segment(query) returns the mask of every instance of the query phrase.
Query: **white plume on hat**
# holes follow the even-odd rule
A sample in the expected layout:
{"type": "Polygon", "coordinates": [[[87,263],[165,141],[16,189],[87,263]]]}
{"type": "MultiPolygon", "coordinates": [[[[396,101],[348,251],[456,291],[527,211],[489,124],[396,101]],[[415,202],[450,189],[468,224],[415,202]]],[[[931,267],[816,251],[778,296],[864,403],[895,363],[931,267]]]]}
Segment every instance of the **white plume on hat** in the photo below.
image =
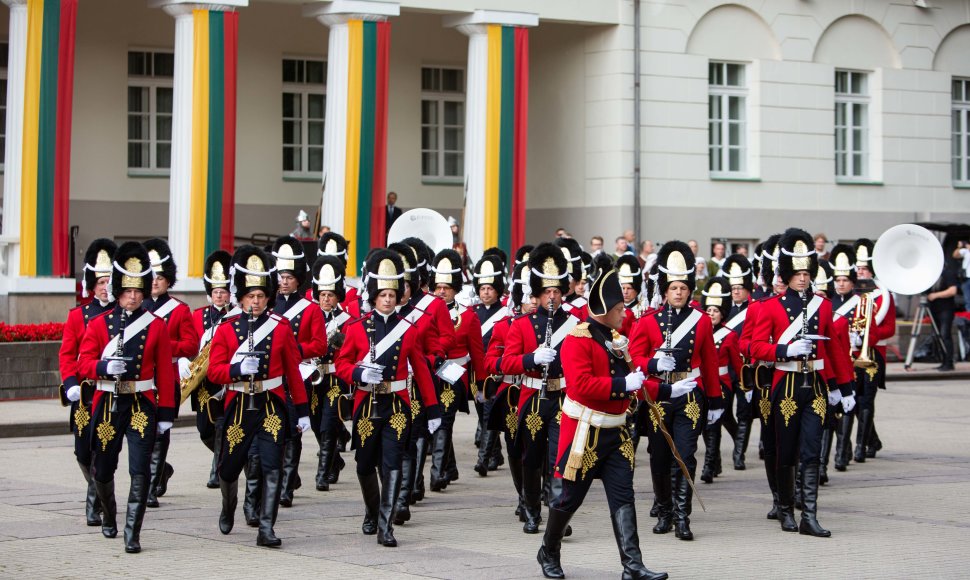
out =
{"type": "Polygon", "coordinates": [[[305,211],[301,209],[298,214],[295,220],[297,222],[299,222],[304,221],[309,219],[308,215],[305,211]]]}
{"type": "Polygon", "coordinates": [[[459,226],[460,224],[458,220],[454,217],[450,215],[447,219],[449,226],[459,226]]]}

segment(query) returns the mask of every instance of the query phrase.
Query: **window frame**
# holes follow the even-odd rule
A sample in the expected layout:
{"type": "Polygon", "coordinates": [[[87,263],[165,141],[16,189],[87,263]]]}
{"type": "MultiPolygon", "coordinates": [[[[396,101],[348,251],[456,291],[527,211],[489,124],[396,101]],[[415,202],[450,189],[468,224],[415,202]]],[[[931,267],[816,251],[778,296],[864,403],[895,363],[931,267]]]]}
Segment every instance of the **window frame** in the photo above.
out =
{"type": "MultiPolygon", "coordinates": [[[[284,54],[280,60],[281,76],[285,61],[309,61],[322,63],[324,71],[324,80],[323,84],[303,82],[281,82],[281,100],[284,94],[296,94],[300,96],[301,116],[299,116],[301,136],[301,142],[298,146],[300,151],[301,170],[284,170],[282,162],[280,166],[283,180],[322,180],[325,167],[321,166],[321,171],[313,171],[309,170],[310,149],[319,147],[321,151],[321,160],[325,159],[326,106],[327,100],[327,57],[320,55],[304,55],[284,54]],[[322,119],[312,119],[323,123],[324,143],[318,146],[309,144],[309,127],[311,120],[308,115],[309,111],[309,95],[321,95],[324,100],[324,111],[322,119]]],[[[281,134],[280,152],[284,155],[287,148],[297,148],[297,145],[285,143],[281,134]]],[[[293,121],[297,118],[284,117],[281,109],[280,116],[282,130],[282,123],[293,121]]]]}
{"type": "Polygon", "coordinates": [[[707,104],[708,154],[709,178],[714,179],[748,179],[751,175],[751,164],[749,158],[752,144],[749,134],[751,127],[750,115],[748,110],[751,96],[748,81],[750,77],[750,63],[719,60],[708,60],[708,100],[707,104]],[[710,71],[711,65],[722,67],[722,78],[726,78],[727,67],[731,65],[739,66],[741,71],[741,85],[711,84],[710,71]],[[738,98],[742,101],[739,109],[741,116],[740,120],[731,120],[729,116],[731,98],[738,98]],[[730,145],[730,129],[732,124],[740,125],[739,146],[730,145]],[[718,109],[722,114],[715,120],[711,115],[711,98],[718,98],[718,109]],[[738,153],[739,167],[736,171],[730,169],[730,155],[735,149],[738,153]],[[718,145],[714,146],[712,127],[715,123],[719,126],[721,138],[718,145]],[[718,156],[720,169],[712,169],[715,148],[720,149],[718,156]]]}
{"type": "MultiPolygon", "coordinates": [[[[135,177],[169,177],[171,173],[171,152],[169,168],[158,167],[157,150],[159,144],[166,141],[159,141],[157,135],[158,105],[158,89],[168,89],[172,91],[173,111],[168,114],[173,120],[172,129],[174,133],[174,68],[172,76],[140,75],[133,75],[126,72],[127,79],[126,88],[126,161],[127,175],[135,177]],[[135,142],[127,136],[127,121],[132,112],[128,109],[127,100],[127,91],[132,88],[148,88],[148,122],[149,136],[147,140],[138,140],[139,144],[147,141],[149,148],[149,167],[131,167],[128,163],[127,146],[135,142]]],[[[130,47],[126,50],[126,58],[130,58],[130,53],[169,54],[174,58],[174,49],[160,48],[130,47]]],[[[172,142],[171,138],[167,142],[171,148],[172,142]]]]}
{"type": "Polygon", "coordinates": [[[871,89],[874,75],[869,71],[846,69],[835,69],[836,77],[833,81],[834,96],[833,123],[834,128],[833,139],[833,150],[834,174],[837,183],[873,183],[873,176],[872,117],[873,103],[871,89]],[[861,75],[865,82],[864,93],[841,93],[837,91],[837,76],[841,73],[848,73],[847,85],[851,87],[853,75],[861,75]],[[865,108],[862,123],[858,128],[862,133],[860,140],[860,148],[855,150],[856,141],[853,134],[857,127],[855,123],[856,117],[854,105],[861,105],[865,108]],[[844,147],[840,152],[845,158],[843,166],[843,173],[839,174],[839,136],[840,128],[845,132],[844,147]],[[854,175],[855,163],[853,158],[856,154],[860,155],[864,167],[861,175],[854,175]],[[838,119],[840,106],[844,108],[843,124],[839,126],[838,119]]]}
{"type": "Polygon", "coordinates": [[[970,187],[970,135],[970,78],[953,76],[951,80],[951,178],[954,186],[965,188],[970,187]],[[956,83],[962,83],[963,99],[958,101],[953,95],[953,88],[956,83]],[[954,127],[953,123],[959,115],[958,127],[954,127]],[[963,149],[958,153],[957,149],[959,143],[963,149]]]}
{"type": "Polygon", "coordinates": [[[420,171],[422,183],[437,184],[455,184],[460,185],[464,183],[466,155],[465,145],[467,105],[467,84],[468,80],[466,67],[452,64],[433,64],[427,63],[421,65],[420,70],[422,78],[426,69],[449,70],[461,71],[462,77],[462,91],[427,90],[423,89],[423,79],[420,84],[420,104],[421,108],[419,139],[423,139],[424,129],[432,125],[424,123],[423,116],[423,110],[426,102],[434,102],[437,110],[436,136],[439,147],[435,149],[425,149],[422,142],[420,146],[420,171]],[[462,103],[462,113],[459,125],[448,125],[444,124],[445,112],[445,103],[462,103]],[[446,128],[461,128],[462,137],[459,141],[459,150],[448,150],[444,148],[446,128]],[[462,171],[460,175],[445,175],[445,155],[460,154],[462,171]],[[424,154],[436,152],[438,171],[436,175],[429,175],[424,173],[424,154]]]}

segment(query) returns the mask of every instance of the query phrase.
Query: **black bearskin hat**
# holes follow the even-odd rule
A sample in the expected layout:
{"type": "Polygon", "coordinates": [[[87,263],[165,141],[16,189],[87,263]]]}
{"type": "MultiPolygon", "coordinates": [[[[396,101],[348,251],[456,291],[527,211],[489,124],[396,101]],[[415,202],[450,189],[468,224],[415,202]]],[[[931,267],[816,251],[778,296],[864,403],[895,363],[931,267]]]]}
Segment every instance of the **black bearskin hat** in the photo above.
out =
{"type": "Polygon", "coordinates": [[[413,293],[420,285],[420,274],[418,273],[417,264],[420,260],[418,258],[416,248],[402,242],[396,242],[388,245],[388,249],[398,253],[401,257],[405,275],[404,280],[410,285],[413,293]]]}
{"type": "Polygon", "coordinates": [[[530,252],[534,249],[534,245],[527,245],[522,246],[516,250],[515,255],[515,260],[513,266],[524,263],[528,263],[530,252]]]}
{"type": "Polygon", "coordinates": [[[403,240],[403,243],[413,247],[418,257],[418,263],[415,265],[419,275],[418,286],[430,286],[430,265],[434,258],[434,253],[424,241],[415,237],[410,237],[403,240]]]}
{"type": "Polygon", "coordinates": [[[113,297],[117,299],[127,287],[141,290],[146,295],[150,294],[152,282],[155,275],[149,254],[145,246],[137,242],[124,242],[114,253],[113,267],[110,292],[113,297]]]}
{"type": "Polygon", "coordinates": [[[782,236],[779,242],[780,249],[778,259],[779,277],[787,284],[797,271],[807,271],[811,279],[815,279],[818,269],[818,255],[815,250],[812,236],[806,231],[796,228],[789,228],[782,236]]]}
{"type": "Polygon", "coordinates": [[[848,277],[854,284],[857,280],[855,253],[853,249],[846,244],[836,244],[829,253],[829,263],[833,271],[833,277],[848,277]]]}
{"type": "Polygon", "coordinates": [[[559,247],[568,262],[569,272],[570,276],[573,281],[580,281],[584,276],[583,267],[581,255],[583,250],[577,240],[570,238],[556,238],[555,245],[559,247]]]}
{"type": "Polygon", "coordinates": [[[592,270],[591,276],[595,279],[603,273],[613,268],[614,264],[612,256],[604,252],[601,252],[593,257],[592,270]]]}
{"type": "Polygon", "coordinates": [[[157,276],[162,276],[168,280],[170,289],[174,287],[177,281],[177,266],[175,262],[170,248],[166,241],[158,238],[153,238],[148,240],[144,243],[144,247],[147,251],[150,259],[152,267],[157,276]]]}
{"type": "Polygon", "coordinates": [[[369,256],[366,263],[367,274],[366,279],[366,285],[368,296],[368,302],[373,306],[380,291],[386,289],[395,290],[397,302],[400,303],[404,294],[404,266],[401,257],[398,253],[388,249],[378,249],[369,256]]]}
{"type": "Polygon", "coordinates": [[[744,256],[740,254],[732,254],[725,259],[719,271],[719,275],[726,277],[731,286],[741,285],[749,292],[753,292],[753,274],[751,262],[744,256]]]}
{"type": "Polygon", "coordinates": [[[760,284],[761,282],[760,272],[761,268],[761,255],[763,243],[758,242],[754,249],[753,258],[749,260],[751,264],[752,268],[753,279],[760,284]]]}
{"type": "Polygon", "coordinates": [[[339,302],[343,302],[346,296],[345,287],[345,264],[338,256],[330,255],[324,255],[317,258],[313,266],[312,272],[313,294],[315,298],[319,298],[319,293],[323,291],[329,291],[335,294],[339,302]]]}
{"type": "Polygon", "coordinates": [[[227,251],[221,250],[215,250],[206,259],[203,272],[203,282],[206,294],[211,296],[213,288],[223,288],[227,290],[230,284],[229,275],[230,264],[232,257],[227,251]]]}
{"type": "Polygon", "coordinates": [[[87,249],[84,258],[83,274],[81,278],[82,284],[82,297],[87,298],[96,286],[99,278],[112,276],[112,261],[118,246],[111,239],[100,238],[93,241],[87,249]]]}
{"type": "Polygon", "coordinates": [[[514,266],[512,276],[510,283],[510,306],[516,310],[520,310],[523,300],[532,294],[530,283],[531,276],[528,263],[521,263],[514,266]]]}
{"type": "Polygon", "coordinates": [[[875,274],[872,263],[872,259],[874,247],[874,242],[867,238],[859,238],[853,245],[853,250],[855,259],[854,262],[857,268],[861,266],[868,267],[874,278],[875,274]]]}
{"type": "Polygon", "coordinates": [[[273,244],[272,255],[276,261],[275,263],[277,274],[285,272],[291,272],[296,279],[299,287],[304,286],[307,277],[308,267],[308,262],[305,255],[302,243],[293,236],[287,235],[279,238],[273,244]]]}
{"type": "Polygon", "coordinates": [[[782,236],[781,234],[773,234],[763,242],[760,256],[758,258],[761,263],[760,271],[763,285],[769,288],[773,287],[773,281],[777,258],[779,253],[778,244],[782,236]]]}
{"type": "Polygon", "coordinates": [[[827,260],[820,259],[817,273],[812,282],[812,284],[816,292],[820,292],[830,299],[835,295],[833,268],[827,260]]]}
{"type": "Polygon", "coordinates": [[[695,256],[688,245],[680,241],[674,240],[665,243],[660,249],[657,256],[658,278],[658,285],[660,293],[665,296],[671,282],[680,281],[686,284],[690,293],[694,292],[696,284],[695,256]]]}
{"type": "Polygon", "coordinates": [[[731,306],[731,285],[728,279],[722,276],[715,276],[709,280],[702,291],[701,302],[702,309],[706,311],[709,307],[713,306],[719,309],[721,313],[722,322],[725,322],[731,306]]]}
{"type": "Polygon", "coordinates": [[[606,271],[594,281],[590,288],[587,308],[590,314],[596,316],[604,316],[616,305],[624,302],[620,280],[616,270],[611,269],[606,271]]]}
{"type": "Polygon", "coordinates": [[[592,255],[585,251],[581,252],[581,259],[583,271],[583,277],[587,280],[591,280],[593,277],[593,260],[592,255]]]}
{"type": "Polygon", "coordinates": [[[569,292],[570,271],[568,262],[561,248],[549,243],[541,243],[529,253],[530,285],[533,295],[541,295],[544,289],[552,287],[558,288],[565,294],[569,292]]]}
{"type": "Polygon", "coordinates": [[[277,281],[272,258],[260,248],[250,245],[245,245],[238,248],[233,255],[230,267],[230,277],[231,281],[230,292],[238,301],[251,291],[258,289],[263,290],[268,298],[272,298],[276,295],[277,287],[277,281]]]}
{"type": "Polygon", "coordinates": [[[492,247],[484,250],[482,257],[491,256],[497,257],[501,264],[501,272],[504,274],[508,274],[508,256],[505,251],[497,247],[492,247]]]}
{"type": "Polygon", "coordinates": [[[457,251],[450,249],[444,249],[435,256],[432,263],[431,279],[429,285],[429,289],[434,290],[439,284],[445,284],[457,291],[461,291],[463,283],[461,263],[461,258],[457,251]]]}
{"type": "Polygon", "coordinates": [[[505,290],[504,264],[501,261],[499,256],[494,254],[490,255],[486,254],[477,262],[472,273],[474,286],[477,294],[483,284],[492,286],[499,295],[504,294],[505,290]]]}
{"type": "Polygon", "coordinates": [[[317,256],[333,256],[338,258],[343,261],[346,268],[347,258],[348,242],[342,235],[334,232],[327,232],[320,237],[317,246],[317,256]]]}
{"type": "Polygon", "coordinates": [[[628,284],[632,286],[639,296],[642,290],[643,278],[643,273],[638,259],[634,256],[625,253],[616,260],[615,267],[618,277],[619,285],[628,284]]]}
{"type": "Polygon", "coordinates": [[[657,291],[657,281],[659,277],[659,272],[658,265],[655,261],[648,273],[646,284],[646,298],[649,304],[653,304],[655,295],[657,291]]]}

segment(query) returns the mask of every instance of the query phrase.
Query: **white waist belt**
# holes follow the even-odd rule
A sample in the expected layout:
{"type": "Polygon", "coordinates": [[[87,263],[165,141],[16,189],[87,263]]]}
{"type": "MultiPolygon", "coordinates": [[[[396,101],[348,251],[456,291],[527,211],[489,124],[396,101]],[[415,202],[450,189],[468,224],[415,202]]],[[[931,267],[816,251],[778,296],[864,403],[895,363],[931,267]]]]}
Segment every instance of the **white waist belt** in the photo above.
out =
{"type": "Polygon", "coordinates": [[[800,361],[776,362],[775,367],[776,369],[788,372],[801,372],[804,363],[810,371],[819,371],[825,368],[824,359],[816,359],[818,360],[800,361]]]}
{"type": "Polygon", "coordinates": [[[133,394],[137,392],[141,392],[153,390],[154,386],[154,379],[148,379],[144,380],[130,381],[125,380],[118,383],[118,388],[116,393],[116,382],[112,380],[97,380],[97,390],[119,394],[133,394]]]}
{"type": "Polygon", "coordinates": [[[502,382],[514,385],[518,383],[518,375],[503,375],[501,379],[502,382]]]}
{"type": "Polygon", "coordinates": [[[566,466],[562,476],[570,481],[575,480],[578,469],[582,467],[584,454],[590,426],[601,428],[617,428],[626,424],[626,413],[618,414],[610,414],[597,411],[576,402],[567,396],[563,401],[562,412],[571,418],[576,419],[578,423],[570,448],[566,466]]]}
{"type": "MultiPolygon", "coordinates": [[[[281,386],[283,381],[282,377],[273,378],[261,381],[254,381],[253,388],[253,392],[258,393],[270,390],[275,388],[281,386]]],[[[250,393],[250,388],[248,380],[233,383],[228,386],[229,390],[245,393],[250,393]]]]}
{"type": "Polygon", "coordinates": [[[451,359],[447,359],[446,363],[447,362],[451,362],[455,364],[462,365],[469,361],[470,359],[470,355],[464,355],[464,356],[457,358],[451,359]]]}
{"type": "MultiPolygon", "coordinates": [[[[540,391],[542,387],[542,379],[526,376],[524,376],[522,380],[522,386],[540,391]]],[[[562,378],[552,379],[548,379],[547,390],[552,391],[562,390],[566,388],[566,382],[564,377],[562,378]]]]}
{"type": "Polygon", "coordinates": [[[719,375],[725,375],[729,373],[729,367],[727,366],[720,366],[718,370],[719,375]]]}
{"type": "Polygon", "coordinates": [[[401,391],[407,389],[407,380],[397,380],[393,381],[385,381],[376,385],[368,384],[364,384],[357,387],[360,390],[366,392],[372,392],[376,394],[386,394],[401,391]]]}
{"type": "Polygon", "coordinates": [[[699,368],[694,368],[689,371],[679,372],[670,372],[670,379],[671,383],[690,378],[696,378],[700,377],[700,372],[699,368]]]}

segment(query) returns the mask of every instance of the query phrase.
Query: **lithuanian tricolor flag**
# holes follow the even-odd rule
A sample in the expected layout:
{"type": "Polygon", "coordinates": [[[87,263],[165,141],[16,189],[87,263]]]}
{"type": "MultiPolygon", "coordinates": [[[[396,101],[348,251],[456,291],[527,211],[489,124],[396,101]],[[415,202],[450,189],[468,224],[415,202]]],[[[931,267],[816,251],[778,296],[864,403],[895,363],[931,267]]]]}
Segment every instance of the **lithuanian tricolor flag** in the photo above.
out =
{"type": "Polygon", "coordinates": [[[466,219],[470,212],[482,211],[484,215],[484,248],[498,246],[511,255],[524,241],[525,216],[526,167],[528,96],[528,29],[501,25],[488,25],[488,55],[484,189],[484,206],[480,208],[466,208],[466,219]]]}
{"type": "MultiPolygon", "coordinates": [[[[28,10],[22,151],[20,275],[25,276],[64,276],[69,274],[69,203],[72,103],[77,0],[27,0],[28,10]]],[[[16,146],[17,136],[10,136],[11,146],[16,146]]]]}
{"type": "Polygon", "coordinates": [[[203,10],[193,10],[194,33],[193,39],[191,184],[188,244],[188,276],[202,277],[205,257],[217,249],[233,250],[234,239],[234,200],[237,56],[238,40],[238,13],[203,10]]]}
{"type": "Polygon", "coordinates": [[[352,242],[348,250],[348,269],[354,272],[357,262],[365,257],[371,248],[384,246],[385,211],[388,71],[390,35],[390,23],[353,20],[348,23],[348,87],[346,117],[346,156],[345,165],[343,235],[352,242]]]}

